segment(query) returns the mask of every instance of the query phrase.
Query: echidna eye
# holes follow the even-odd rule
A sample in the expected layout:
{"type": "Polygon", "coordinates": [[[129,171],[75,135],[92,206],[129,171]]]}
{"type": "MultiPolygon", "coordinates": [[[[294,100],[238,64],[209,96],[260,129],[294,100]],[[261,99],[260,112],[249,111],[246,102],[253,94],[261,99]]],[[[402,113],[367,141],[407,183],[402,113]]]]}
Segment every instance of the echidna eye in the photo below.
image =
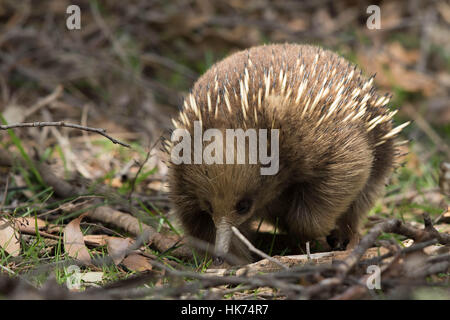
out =
{"type": "Polygon", "coordinates": [[[246,198],[245,198],[243,199],[242,199],[237,203],[235,208],[238,214],[246,214],[250,209],[252,205],[252,201],[250,199],[246,198]]]}

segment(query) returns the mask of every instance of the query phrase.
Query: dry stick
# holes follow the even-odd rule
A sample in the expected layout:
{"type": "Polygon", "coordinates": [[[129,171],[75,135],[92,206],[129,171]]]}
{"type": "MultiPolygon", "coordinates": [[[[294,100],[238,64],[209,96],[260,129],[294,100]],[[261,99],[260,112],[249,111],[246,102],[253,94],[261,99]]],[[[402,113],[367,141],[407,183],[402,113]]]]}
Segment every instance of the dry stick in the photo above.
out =
{"type": "Polygon", "coordinates": [[[450,253],[446,253],[436,256],[432,256],[428,258],[427,257],[427,262],[435,262],[446,261],[450,262],[450,253]]]}
{"type": "Polygon", "coordinates": [[[399,224],[397,229],[394,232],[398,234],[403,235],[414,240],[416,242],[422,242],[430,240],[435,238],[440,244],[445,245],[450,244],[450,234],[442,233],[438,232],[434,227],[432,223],[431,219],[428,213],[423,213],[424,225],[426,226],[422,229],[417,229],[406,224],[402,223],[399,224]]]}
{"type": "Polygon", "coordinates": [[[247,246],[249,250],[270,261],[287,270],[287,269],[290,269],[285,265],[276,259],[270,256],[253,246],[251,243],[236,227],[232,226],[231,228],[234,234],[247,246]]]}
{"type": "MultiPolygon", "coordinates": [[[[64,137],[56,127],[50,127],[50,130],[60,146],[64,155],[67,160],[67,166],[68,170],[73,170],[73,166],[83,177],[88,178],[93,178],[91,174],[84,164],[79,158],[72,150],[70,143],[70,140],[66,137],[64,137]]],[[[42,115],[45,122],[53,121],[52,116],[47,109],[42,109],[42,115]]],[[[81,132],[86,133],[85,130],[81,132]]]]}
{"type": "MultiPolygon", "coordinates": [[[[105,288],[94,289],[82,293],[69,296],[68,298],[74,298],[78,297],[87,298],[98,295],[102,298],[123,298],[140,297],[151,294],[155,295],[170,296],[179,296],[183,293],[195,293],[202,289],[213,287],[220,285],[237,284],[249,284],[254,287],[268,286],[288,291],[298,291],[303,288],[297,285],[283,282],[270,275],[258,277],[241,277],[231,276],[225,277],[208,275],[190,271],[175,270],[160,262],[153,260],[152,264],[161,269],[171,276],[182,278],[192,278],[198,280],[196,283],[188,284],[183,284],[177,287],[171,285],[160,288],[143,289],[135,290],[137,289],[128,290],[123,287],[128,287],[132,284],[140,283],[141,284],[148,280],[154,278],[154,274],[147,273],[131,279],[123,280],[111,286],[111,289],[105,288]]],[[[60,266],[78,263],[77,261],[61,261],[56,263],[52,263],[38,268],[32,273],[35,274],[40,270],[49,270],[50,267],[60,266]]],[[[95,264],[99,265],[106,262],[106,258],[99,258],[95,260],[95,264]]],[[[126,250],[133,249],[130,247],[126,250]]]]}
{"type": "Polygon", "coordinates": [[[131,189],[128,195],[128,199],[130,202],[133,192],[134,194],[136,181],[143,168],[145,164],[150,158],[150,154],[160,140],[161,139],[156,139],[156,140],[152,146],[149,149],[144,160],[140,165],[138,170],[132,181],[131,185],[131,189]]]}
{"type": "Polygon", "coordinates": [[[12,270],[4,266],[0,265],[0,269],[2,269],[7,272],[14,276],[17,274],[12,270]]]}
{"type": "MultiPolygon", "coordinates": [[[[79,196],[54,208],[55,209],[50,209],[44,212],[37,214],[37,217],[42,217],[58,211],[60,210],[65,211],[71,210],[74,211],[77,207],[81,207],[87,205],[91,199],[101,199],[105,198],[103,196],[91,195],[87,195],[83,196],[79,196]],[[76,202],[82,199],[88,199],[80,202],[76,202]]],[[[39,206],[36,208],[40,208],[43,206],[39,206]]]]}
{"type": "Polygon", "coordinates": [[[425,228],[423,229],[418,229],[411,227],[397,219],[392,219],[379,223],[372,228],[367,235],[363,237],[359,244],[344,261],[344,263],[338,266],[338,271],[343,272],[345,275],[358,262],[367,249],[371,247],[378,237],[382,232],[389,233],[396,233],[412,239],[417,242],[421,242],[430,240],[434,238],[438,240],[438,242],[444,245],[450,244],[450,234],[440,233],[434,228],[430,217],[428,213],[424,213],[423,216],[425,228]]]}
{"type": "Polygon", "coordinates": [[[438,240],[441,244],[445,245],[450,243],[450,234],[439,233],[432,225],[431,219],[427,213],[423,213],[425,228],[421,230],[409,226],[396,219],[387,220],[376,225],[369,231],[367,235],[363,237],[358,245],[347,257],[342,264],[337,265],[336,270],[339,273],[335,277],[325,279],[314,285],[307,288],[303,295],[307,297],[311,297],[328,288],[341,284],[348,273],[358,262],[366,251],[371,247],[382,232],[389,233],[396,233],[413,239],[418,242],[422,241],[426,241],[434,238],[438,240]]]}
{"type": "Polygon", "coordinates": [[[450,262],[448,261],[442,261],[436,263],[432,265],[428,265],[422,269],[423,270],[415,275],[417,277],[427,277],[436,274],[440,273],[449,272],[448,271],[450,267],[450,262]]]}
{"type": "MultiPolygon", "coordinates": [[[[357,299],[367,293],[368,288],[367,281],[372,275],[368,274],[361,277],[357,282],[357,284],[348,288],[343,292],[336,295],[331,298],[331,300],[344,300],[357,299]]],[[[388,264],[381,267],[381,274],[396,264],[398,264],[401,256],[402,256],[402,250],[397,250],[394,257],[388,264]]],[[[379,260],[382,261],[384,258],[379,260]]]]}
{"type": "Polygon", "coordinates": [[[372,274],[368,274],[359,279],[358,284],[350,287],[345,290],[345,291],[334,296],[329,299],[331,300],[352,300],[359,299],[367,293],[368,289],[366,284],[367,280],[371,275],[372,274]]]}
{"type": "Polygon", "coordinates": [[[201,281],[201,284],[196,283],[188,285],[183,284],[179,287],[175,287],[172,285],[160,288],[152,288],[141,293],[141,295],[161,292],[167,294],[174,294],[179,295],[182,293],[196,292],[200,289],[205,289],[209,287],[214,287],[219,285],[234,284],[236,285],[241,284],[246,284],[258,286],[266,286],[283,290],[288,291],[300,292],[305,288],[302,286],[284,282],[277,279],[271,274],[251,277],[225,276],[214,276],[195,272],[175,270],[170,268],[163,264],[157,261],[153,261],[154,266],[166,271],[167,274],[178,278],[192,278],[201,281]],[[175,292],[170,292],[172,290],[175,292]]]}
{"type": "Polygon", "coordinates": [[[441,233],[437,230],[434,227],[431,218],[428,213],[423,213],[423,216],[425,228],[424,227],[423,231],[429,233],[427,239],[434,238],[436,238],[441,244],[446,245],[450,244],[450,234],[445,233],[441,233]]]}
{"type": "Polygon", "coordinates": [[[76,124],[69,123],[62,121],[55,122],[41,122],[23,123],[19,123],[7,125],[0,125],[0,130],[6,130],[15,128],[28,127],[43,127],[47,126],[62,127],[66,127],[93,132],[97,133],[107,138],[115,144],[119,144],[128,148],[130,148],[130,145],[120,141],[113,138],[107,134],[105,129],[88,127],[76,124]]]}
{"type": "MultiPolygon", "coordinates": [[[[439,242],[436,238],[427,241],[414,244],[412,246],[401,249],[397,254],[402,255],[418,251],[435,244],[439,242]]],[[[395,254],[392,252],[390,252],[383,255],[369,259],[364,260],[360,262],[360,264],[367,265],[374,265],[378,264],[383,260],[387,258],[391,257],[395,254]]]]}
{"type": "MultiPolygon", "coordinates": [[[[55,240],[62,240],[62,237],[51,234],[40,230],[37,233],[38,233],[40,237],[47,238],[55,240]]],[[[36,236],[36,232],[37,231],[28,230],[18,227],[19,231],[22,233],[34,236],[36,236]]]]}
{"type": "MultiPolygon", "coordinates": [[[[133,286],[144,283],[150,279],[154,278],[154,274],[149,273],[140,275],[139,276],[119,281],[119,282],[109,286],[109,288],[100,288],[90,289],[82,293],[71,293],[70,298],[86,298],[98,296],[102,298],[136,298],[151,295],[155,296],[170,297],[180,296],[184,293],[196,294],[200,290],[223,285],[234,285],[245,284],[254,287],[266,286],[290,292],[301,292],[304,288],[302,286],[281,281],[275,277],[275,274],[271,274],[251,277],[225,276],[213,276],[190,271],[186,271],[173,269],[158,261],[154,260],[152,264],[160,269],[165,271],[167,275],[181,279],[190,278],[198,281],[189,284],[183,283],[178,286],[171,284],[163,287],[139,289],[132,288],[130,291],[127,287],[133,286]]],[[[54,263],[50,265],[66,265],[66,263],[54,263]]]]}
{"type": "Polygon", "coordinates": [[[58,85],[53,92],[49,95],[41,99],[33,105],[25,112],[24,119],[25,119],[47,105],[56,100],[60,97],[63,91],[63,87],[60,85],[58,85]]]}
{"type": "Polygon", "coordinates": [[[361,258],[364,254],[374,243],[378,237],[382,232],[388,233],[392,232],[397,229],[401,223],[398,219],[391,219],[384,222],[379,223],[372,228],[367,235],[362,238],[359,244],[355,248],[347,257],[343,262],[343,263],[337,266],[337,271],[344,275],[348,273],[356,264],[361,258]]]}

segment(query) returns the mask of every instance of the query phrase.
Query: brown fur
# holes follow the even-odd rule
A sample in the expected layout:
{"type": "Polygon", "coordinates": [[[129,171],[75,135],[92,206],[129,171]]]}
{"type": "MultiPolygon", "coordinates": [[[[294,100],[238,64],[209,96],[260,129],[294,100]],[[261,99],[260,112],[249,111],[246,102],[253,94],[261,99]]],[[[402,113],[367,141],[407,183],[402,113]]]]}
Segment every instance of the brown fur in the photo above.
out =
{"type": "MultiPolygon", "coordinates": [[[[247,235],[249,220],[258,217],[266,217],[272,220],[278,219],[280,226],[300,242],[330,235],[329,239],[344,245],[357,235],[360,218],[366,214],[382,191],[393,165],[395,152],[392,137],[381,138],[393,130],[391,121],[383,121],[368,132],[368,123],[373,119],[389,115],[389,111],[385,105],[389,99],[377,104],[382,96],[377,95],[372,85],[363,85],[368,81],[356,67],[334,53],[312,46],[287,44],[255,47],[232,55],[211,67],[195,84],[192,93],[196,106],[192,106],[189,96],[182,115],[175,125],[192,131],[192,122],[201,119],[204,130],[211,128],[255,128],[280,128],[280,168],[275,176],[260,176],[259,165],[221,165],[191,164],[171,165],[169,169],[170,196],[174,204],[175,210],[187,234],[214,244],[217,221],[223,218],[247,235]],[[236,205],[242,198],[251,199],[252,205],[248,214],[240,215],[236,212],[236,205]],[[241,92],[246,83],[248,87],[248,109],[243,110],[241,92]],[[326,117],[328,111],[338,96],[337,88],[340,83],[344,89],[340,94],[340,104],[326,117]],[[347,107],[355,88],[365,89],[354,99],[357,103],[352,107],[347,107]],[[329,91],[310,109],[315,97],[327,86],[329,91]],[[300,99],[295,101],[302,81],[307,84],[300,99]],[[271,73],[269,95],[265,95],[267,77],[271,73]],[[351,113],[353,118],[360,110],[364,111],[353,120],[348,120],[351,113]],[[218,96],[220,100],[217,115],[215,109],[218,96]],[[366,93],[368,98],[364,110],[363,99],[366,93]],[[342,83],[352,71],[353,76],[342,83]],[[258,95],[262,105],[258,108],[258,95]],[[228,94],[229,107],[225,101],[228,94]],[[189,120],[183,124],[183,117],[189,120]]],[[[230,251],[247,261],[250,256],[246,248],[234,236],[230,251]]]]}

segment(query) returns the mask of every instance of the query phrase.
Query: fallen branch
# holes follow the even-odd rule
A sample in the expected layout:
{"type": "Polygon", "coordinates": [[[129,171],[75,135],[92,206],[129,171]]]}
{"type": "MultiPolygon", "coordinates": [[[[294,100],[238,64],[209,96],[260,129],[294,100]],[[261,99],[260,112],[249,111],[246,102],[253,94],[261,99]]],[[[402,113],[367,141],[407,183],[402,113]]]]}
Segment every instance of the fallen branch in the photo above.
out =
{"type": "Polygon", "coordinates": [[[284,269],[289,269],[288,267],[276,259],[273,258],[266,254],[260,250],[254,247],[251,243],[236,227],[232,226],[232,230],[235,235],[247,246],[249,250],[270,261],[276,264],[284,269]]]}
{"type": "Polygon", "coordinates": [[[404,223],[397,219],[391,219],[380,223],[374,226],[365,237],[363,237],[359,244],[355,248],[351,254],[344,260],[342,264],[337,267],[340,272],[346,273],[352,269],[360,259],[364,253],[368,248],[372,247],[378,237],[382,233],[396,233],[412,239],[417,242],[427,241],[435,238],[440,243],[444,245],[450,244],[450,234],[440,233],[434,228],[428,213],[424,213],[423,216],[425,228],[423,229],[416,229],[404,223]]]}
{"type": "Polygon", "coordinates": [[[119,144],[128,148],[132,147],[128,144],[120,141],[106,134],[106,130],[101,128],[96,128],[88,127],[76,124],[69,123],[62,121],[55,122],[40,122],[22,123],[18,123],[7,125],[0,125],[0,130],[5,130],[17,128],[30,127],[67,127],[87,131],[97,133],[105,137],[111,141],[115,144],[119,144]]]}
{"type": "Polygon", "coordinates": [[[373,227],[366,236],[363,237],[360,242],[343,262],[337,266],[338,272],[344,274],[348,273],[357,263],[368,249],[373,246],[376,240],[382,232],[390,233],[397,229],[401,224],[400,220],[395,219],[391,219],[384,222],[378,224],[373,227]]]}

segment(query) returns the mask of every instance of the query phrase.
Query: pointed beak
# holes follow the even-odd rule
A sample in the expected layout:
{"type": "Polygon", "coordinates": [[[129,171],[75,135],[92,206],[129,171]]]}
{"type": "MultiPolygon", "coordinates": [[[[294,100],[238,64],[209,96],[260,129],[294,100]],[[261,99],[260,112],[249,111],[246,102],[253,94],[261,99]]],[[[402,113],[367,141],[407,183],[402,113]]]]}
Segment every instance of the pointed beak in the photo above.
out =
{"type": "Polygon", "coordinates": [[[231,224],[223,218],[216,224],[216,231],[215,250],[215,254],[217,258],[215,260],[215,265],[219,265],[223,263],[223,258],[228,252],[230,248],[232,233],[231,224]]]}

